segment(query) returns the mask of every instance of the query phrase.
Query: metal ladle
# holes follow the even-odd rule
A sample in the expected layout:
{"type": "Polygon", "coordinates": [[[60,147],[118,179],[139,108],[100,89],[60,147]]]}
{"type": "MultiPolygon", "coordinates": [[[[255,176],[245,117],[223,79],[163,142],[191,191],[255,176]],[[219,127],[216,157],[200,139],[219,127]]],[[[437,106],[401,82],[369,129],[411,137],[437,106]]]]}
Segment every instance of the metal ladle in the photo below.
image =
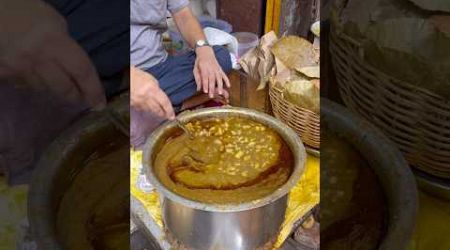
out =
{"type": "Polygon", "coordinates": [[[191,141],[194,137],[194,136],[185,126],[181,121],[176,118],[175,121],[177,123],[178,127],[182,129],[184,132],[185,133],[188,135],[189,139],[191,139],[191,141]]]}

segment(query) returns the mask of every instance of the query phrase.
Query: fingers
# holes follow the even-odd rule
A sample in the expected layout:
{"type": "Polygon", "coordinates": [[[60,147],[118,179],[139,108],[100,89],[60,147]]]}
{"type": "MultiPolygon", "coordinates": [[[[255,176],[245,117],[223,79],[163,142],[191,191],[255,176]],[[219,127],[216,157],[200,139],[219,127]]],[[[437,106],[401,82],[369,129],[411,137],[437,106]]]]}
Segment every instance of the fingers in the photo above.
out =
{"type": "Polygon", "coordinates": [[[212,98],[214,97],[216,81],[217,79],[216,80],[216,75],[212,72],[211,71],[208,75],[208,81],[209,89],[208,94],[209,92],[209,97],[212,98]]]}
{"type": "Polygon", "coordinates": [[[142,70],[132,67],[130,69],[130,98],[131,106],[141,111],[153,113],[161,117],[169,119],[174,119],[175,115],[172,105],[169,99],[165,93],[160,89],[158,81],[150,74],[142,70]]]}
{"type": "Polygon", "coordinates": [[[172,120],[175,118],[175,114],[171,103],[169,99],[166,94],[162,91],[158,91],[158,93],[155,93],[155,99],[158,104],[164,115],[162,116],[170,120],[172,120]]]}
{"type": "Polygon", "coordinates": [[[228,77],[222,70],[221,73],[222,77],[225,82],[226,87],[229,88],[231,87],[231,85],[228,77]]]}
{"type": "Polygon", "coordinates": [[[142,111],[150,112],[155,114],[160,117],[164,117],[163,118],[166,116],[164,111],[161,106],[156,100],[152,99],[148,99],[145,105],[142,109],[142,111]]]}
{"type": "Polygon", "coordinates": [[[57,62],[72,80],[80,92],[85,101],[92,107],[99,108],[103,108],[106,104],[105,94],[96,71],[93,65],[84,50],[74,41],[69,38],[62,37],[60,42],[55,52],[59,55],[55,58],[57,62]]]}
{"type": "Polygon", "coordinates": [[[217,72],[219,73],[216,73],[217,91],[217,93],[220,95],[222,95],[223,91],[223,82],[224,82],[221,72],[217,72]]]}
{"type": "Polygon", "coordinates": [[[227,102],[229,101],[229,92],[228,91],[224,89],[222,94],[220,95],[224,97],[227,102]]]}
{"type": "Polygon", "coordinates": [[[194,66],[194,72],[193,70],[195,80],[197,87],[197,91],[200,91],[202,87],[202,83],[200,73],[198,66],[198,65],[196,62],[194,66]]]}
{"type": "Polygon", "coordinates": [[[208,93],[209,87],[209,75],[205,72],[200,71],[202,84],[203,87],[203,91],[204,93],[208,93]]]}
{"type": "Polygon", "coordinates": [[[45,91],[46,90],[45,86],[42,85],[43,80],[41,76],[40,77],[37,71],[39,70],[37,69],[36,69],[30,66],[30,67],[22,71],[21,74],[20,79],[24,81],[27,85],[34,89],[39,90],[45,91]]]}
{"type": "Polygon", "coordinates": [[[210,98],[213,98],[215,93],[222,95],[225,86],[229,88],[231,85],[229,80],[226,74],[221,69],[219,65],[214,66],[214,64],[202,64],[197,61],[196,60],[193,71],[195,80],[197,85],[197,91],[200,91],[202,87],[204,93],[208,93],[210,98]],[[218,92],[215,91],[217,87],[218,92]]]}
{"type": "Polygon", "coordinates": [[[154,90],[152,91],[145,91],[145,93],[140,93],[140,97],[137,99],[141,99],[135,103],[131,103],[133,107],[140,111],[154,113],[160,117],[165,118],[171,120],[175,118],[175,114],[171,103],[169,99],[165,93],[161,90],[154,90]]]}
{"type": "Polygon", "coordinates": [[[65,73],[62,67],[53,62],[43,62],[38,65],[36,71],[40,78],[42,83],[49,89],[53,91],[58,95],[67,100],[71,102],[78,102],[82,100],[82,97],[80,91],[70,77],[65,73]]]}

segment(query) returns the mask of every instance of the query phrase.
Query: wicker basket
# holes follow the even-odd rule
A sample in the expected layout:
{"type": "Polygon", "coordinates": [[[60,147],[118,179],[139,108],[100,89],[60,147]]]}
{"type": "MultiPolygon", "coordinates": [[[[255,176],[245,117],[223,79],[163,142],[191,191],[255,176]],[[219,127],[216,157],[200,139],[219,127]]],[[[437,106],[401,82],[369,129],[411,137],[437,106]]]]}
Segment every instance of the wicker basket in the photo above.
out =
{"type": "Polygon", "coordinates": [[[296,132],[301,138],[304,143],[309,146],[316,149],[320,149],[320,116],[312,111],[299,107],[291,103],[284,99],[283,95],[283,91],[279,85],[275,84],[270,84],[269,94],[272,107],[274,115],[279,119],[296,131],[296,132]]]}
{"type": "Polygon", "coordinates": [[[432,93],[427,90],[399,80],[384,73],[371,66],[362,59],[362,45],[348,36],[340,32],[339,27],[332,22],[330,38],[330,50],[334,67],[342,98],[347,107],[353,111],[358,113],[380,128],[396,143],[411,165],[438,177],[450,178],[450,102],[432,93]]]}

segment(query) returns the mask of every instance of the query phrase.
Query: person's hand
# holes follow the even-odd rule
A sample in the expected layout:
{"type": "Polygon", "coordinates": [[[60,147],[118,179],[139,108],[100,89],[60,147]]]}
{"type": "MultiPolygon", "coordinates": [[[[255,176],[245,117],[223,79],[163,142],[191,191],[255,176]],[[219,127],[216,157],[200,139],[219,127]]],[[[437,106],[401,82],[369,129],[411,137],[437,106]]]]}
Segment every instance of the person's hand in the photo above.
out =
{"type": "Polygon", "coordinates": [[[17,79],[28,86],[44,90],[49,90],[64,99],[76,102],[82,101],[92,107],[101,108],[106,104],[105,94],[95,69],[85,51],[69,36],[65,19],[52,8],[41,0],[0,0],[0,33],[2,37],[0,41],[0,78],[17,79]]]}
{"type": "Polygon", "coordinates": [[[215,56],[214,51],[211,47],[207,46],[203,46],[196,49],[196,53],[197,55],[194,67],[194,74],[195,80],[197,84],[197,91],[203,90],[204,93],[209,93],[209,97],[213,98],[216,91],[221,95],[223,94],[223,90],[224,86],[229,88],[230,84],[229,80],[227,76],[223,71],[218,62],[215,56]]]}
{"type": "Polygon", "coordinates": [[[5,82],[0,82],[0,168],[6,169],[6,176],[10,184],[22,184],[27,181],[32,171],[41,157],[43,149],[48,147],[52,141],[56,138],[86,110],[86,105],[81,103],[71,103],[59,98],[55,98],[51,95],[43,94],[37,91],[30,91],[26,88],[18,88],[16,84],[5,82]]]}
{"type": "Polygon", "coordinates": [[[174,110],[168,97],[160,88],[157,80],[151,74],[131,66],[130,73],[130,98],[131,106],[139,111],[151,112],[157,115],[171,120],[175,118],[174,110]]]}

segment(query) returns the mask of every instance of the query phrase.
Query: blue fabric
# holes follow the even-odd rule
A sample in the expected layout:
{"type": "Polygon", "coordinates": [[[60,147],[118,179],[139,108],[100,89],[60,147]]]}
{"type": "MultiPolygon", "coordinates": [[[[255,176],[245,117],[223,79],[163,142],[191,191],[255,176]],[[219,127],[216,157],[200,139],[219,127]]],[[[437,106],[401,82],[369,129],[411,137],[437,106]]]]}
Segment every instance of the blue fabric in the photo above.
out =
{"type": "Polygon", "coordinates": [[[122,75],[125,70],[129,68],[129,57],[130,53],[129,44],[130,39],[129,28],[129,15],[130,1],[124,0],[54,0],[44,0],[51,5],[66,19],[71,37],[79,43],[82,48],[86,51],[96,68],[101,79],[107,96],[109,97],[123,91],[121,84],[122,75]]]}
{"type": "MultiPolygon", "coordinates": [[[[147,70],[146,71],[153,75],[159,82],[161,88],[168,96],[173,106],[180,107],[183,101],[195,95],[197,87],[193,72],[196,56],[195,52],[191,51],[183,55],[177,56],[169,56],[167,60],[147,70]]],[[[227,74],[231,72],[232,68],[231,59],[228,50],[221,46],[214,46],[213,48],[217,59],[223,71],[227,74]]]]}

